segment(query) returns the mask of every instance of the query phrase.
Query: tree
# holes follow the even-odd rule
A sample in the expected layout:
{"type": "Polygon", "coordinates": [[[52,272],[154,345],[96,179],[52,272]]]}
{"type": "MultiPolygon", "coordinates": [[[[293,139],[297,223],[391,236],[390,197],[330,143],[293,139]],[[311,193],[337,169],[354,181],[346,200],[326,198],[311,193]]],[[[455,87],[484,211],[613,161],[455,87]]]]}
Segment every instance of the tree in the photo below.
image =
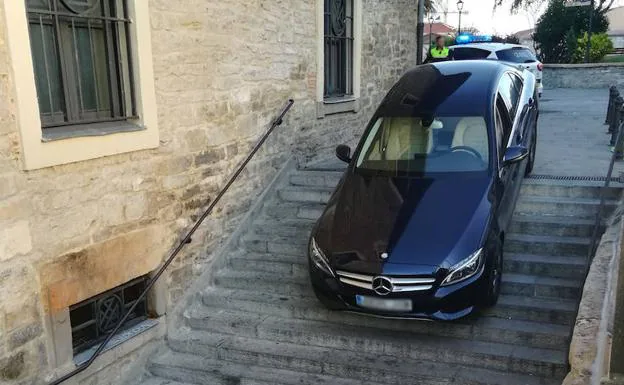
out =
{"type": "MultiPolygon", "coordinates": [[[[533,6],[546,3],[547,0],[510,0],[510,12],[514,13],[521,9],[525,9],[533,6]]],[[[612,6],[615,0],[595,0],[595,7],[598,12],[605,12],[609,10],[612,6]]],[[[508,2],[508,0],[495,0],[494,7],[495,8],[499,7],[508,2]]]]}
{"type": "MultiPolygon", "coordinates": [[[[572,39],[579,37],[586,31],[588,24],[590,11],[589,7],[566,7],[563,0],[550,0],[547,9],[539,19],[533,34],[533,38],[538,56],[542,62],[551,63],[570,63],[570,51],[567,47],[567,43],[572,39]]],[[[593,22],[592,32],[597,33],[606,32],[608,28],[609,23],[604,11],[595,10],[593,14],[593,22]]]]}
{"type": "MultiPolygon", "coordinates": [[[[590,57],[589,55],[590,62],[600,62],[605,56],[613,51],[613,44],[609,37],[606,33],[601,33],[597,34],[592,34],[591,38],[590,57]]],[[[574,63],[579,63],[584,61],[588,37],[587,31],[585,32],[582,37],[578,39],[573,57],[574,63]]]]}
{"type": "Polygon", "coordinates": [[[513,44],[520,44],[520,42],[517,36],[513,35],[508,35],[504,37],[496,35],[492,35],[492,42],[506,43],[513,44]]]}

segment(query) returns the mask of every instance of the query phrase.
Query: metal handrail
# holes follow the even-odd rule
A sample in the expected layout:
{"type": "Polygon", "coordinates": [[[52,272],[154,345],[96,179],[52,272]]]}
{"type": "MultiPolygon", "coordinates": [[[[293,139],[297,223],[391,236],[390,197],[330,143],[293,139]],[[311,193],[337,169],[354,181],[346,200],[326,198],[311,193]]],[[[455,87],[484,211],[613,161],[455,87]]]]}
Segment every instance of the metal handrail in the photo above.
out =
{"type": "Polygon", "coordinates": [[[607,191],[609,187],[615,161],[618,156],[618,149],[620,144],[622,143],[624,127],[624,123],[618,123],[619,127],[616,139],[605,182],[601,189],[600,201],[594,224],[593,233],[590,242],[588,253],[586,260],[585,273],[585,278],[587,277],[597,246],[596,244],[602,219],[602,214],[605,203],[607,191]]]}
{"type": "Polygon", "coordinates": [[[185,236],[164,263],[152,277],[148,282],[144,290],[134,302],[134,303],[103,342],[99,346],[92,356],[86,362],[70,372],[49,383],[48,385],[58,385],[76,375],[87,369],[102,352],[106,346],[132,313],[136,307],[141,301],[186,244],[190,243],[191,237],[205,219],[210,213],[239,175],[276,127],[282,124],[285,115],[295,102],[290,98],[276,119],[272,121],[270,128],[265,133],[256,144],[248,155],[232,175],[226,184],[220,191],[191,229],[185,236]]]}

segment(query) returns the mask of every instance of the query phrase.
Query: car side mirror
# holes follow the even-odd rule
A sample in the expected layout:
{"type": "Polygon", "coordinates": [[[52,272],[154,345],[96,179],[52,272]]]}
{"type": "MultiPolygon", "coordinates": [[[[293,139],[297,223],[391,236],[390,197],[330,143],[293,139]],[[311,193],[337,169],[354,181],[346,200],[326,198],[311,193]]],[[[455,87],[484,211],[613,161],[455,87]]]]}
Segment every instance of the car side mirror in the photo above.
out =
{"type": "Polygon", "coordinates": [[[514,146],[507,148],[503,158],[503,166],[505,166],[522,161],[528,156],[529,152],[528,148],[524,146],[514,146]]]}
{"type": "Polygon", "coordinates": [[[351,150],[349,146],[343,144],[336,146],[336,154],[337,158],[343,161],[343,162],[350,163],[351,159],[351,150]]]}

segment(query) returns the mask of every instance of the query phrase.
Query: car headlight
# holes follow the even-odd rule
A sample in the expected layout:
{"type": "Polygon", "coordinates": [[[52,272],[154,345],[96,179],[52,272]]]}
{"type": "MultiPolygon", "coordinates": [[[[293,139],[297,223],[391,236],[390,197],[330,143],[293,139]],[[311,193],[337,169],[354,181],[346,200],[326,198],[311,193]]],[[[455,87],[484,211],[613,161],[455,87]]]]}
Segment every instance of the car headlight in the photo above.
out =
{"type": "Polygon", "coordinates": [[[332,276],[335,276],[330,266],[329,262],[327,258],[313,237],[310,243],[310,248],[309,252],[311,259],[315,266],[324,272],[332,276]]]}
{"type": "Polygon", "coordinates": [[[455,265],[450,268],[450,272],[447,276],[442,282],[441,285],[444,286],[460,282],[471,277],[477,273],[482,264],[483,254],[483,247],[473,253],[467,258],[461,261],[455,265]]]}

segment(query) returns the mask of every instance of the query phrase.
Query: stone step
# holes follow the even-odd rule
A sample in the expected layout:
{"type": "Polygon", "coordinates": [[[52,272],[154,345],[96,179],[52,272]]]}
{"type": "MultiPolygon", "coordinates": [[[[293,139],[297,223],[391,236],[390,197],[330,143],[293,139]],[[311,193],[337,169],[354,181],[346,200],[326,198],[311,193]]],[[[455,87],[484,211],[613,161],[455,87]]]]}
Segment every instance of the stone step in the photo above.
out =
{"type": "Polygon", "coordinates": [[[277,192],[280,199],[287,202],[296,202],[309,203],[326,204],[333,193],[333,188],[319,187],[293,186],[287,186],[279,189],[277,192]]]}
{"type": "MultiPolygon", "coordinates": [[[[515,213],[544,215],[567,216],[582,218],[595,218],[599,207],[600,199],[555,197],[521,195],[517,202],[515,209],[515,213]]],[[[605,203],[604,212],[607,213],[612,211],[617,205],[617,200],[607,200],[605,203]]]]}
{"type": "Polygon", "coordinates": [[[289,180],[290,184],[294,186],[321,187],[335,188],[344,174],[344,171],[298,171],[291,174],[289,180]]]}
{"type": "Polygon", "coordinates": [[[292,237],[276,235],[269,236],[263,235],[258,235],[251,232],[241,237],[240,242],[241,247],[250,252],[263,253],[272,253],[292,255],[306,255],[307,249],[308,239],[303,237],[292,237]]]}
{"type": "Polygon", "coordinates": [[[313,204],[315,203],[304,204],[300,202],[285,202],[278,200],[274,200],[266,203],[264,206],[261,215],[267,218],[278,219],[282,220],[285,219],[300,219],[316,221],[322,214],[325,208],[325,204],[313,204]]]}
{"type": "Polygon", "coordinates": [[[568,256],[575,257],[586,257],[590,243],[590,238],[572,237],[561,237],[534,235],[518,234],[507,234],[505,238],[504,249],[505,253],[522,254],[568,256]]]}
{"type": "Polygon", "coordinates": [[[569,279],[542,277],[533,275],[513,274],[502,274],[501,293],[519,296],[532,297],[563,298],[573,300],[578,298],[581,288],[581,281],[569,279]]]}
{"type": "Polygon", "coordinates": [[[241,270],[226,270],[220,271],[215,274],[215,286],[227,289],[240,289],[245,290],[251,287],[258,292],[264,293],[293,296],[313,296],[311,285],[308,277],[304,278],[300,277],[296,278],[289,274],[283,274],[264,271],[241,270]]]}
{"type": "Polygon", "coordinates": [[[401,359],[393,356],[372,354],[360,350],[357,354],[347,350],[296,344],[199,331],[195,331],[180,338],[169,339],[169,344],[172,350],[204,357],[218,357],[222,360],[255,366],[267,366],[280,369],[295,370],[299,372],[316,373],[368,382],[373,378],[388,384],[399,385],[428,384],[507,384],[511,385],[556,384],[553,380],[478,368],[456,365],[451,368],[446,364],[433,361],[401,359]]]}
{"type": "MultiPolygon", "coordinates": [[[[422,323],[413,321],[411,329],[395,330],[381,329],[364,326],[358,327],[336,323],[309,320],[291,319],[268,315],[255,315],[245,312],[218,310],[206,307],[199,307],[187,312],[187,320],[190,326],[196,330],[203,330],[245,337],[290,343],[305,346],[315,346],[333,349],[343,349],[352,351],[351,357],[357,356],[357,352],[365,352],[376,355],[388,354],[403,359],[428,360],[453,364],[470,364],[482,368],[523,373],[546,377],[563,376],[567,370],[565,350],[541,349],[495,342],[487,342],[418,334],[411,331],[422,323]]],[[[382,324],[391,320],[376,320],[382,324]]]]}
{"type": "MultiPolygon", "coordinates": [[[[269,385],[273,384],[288,385],[310,385],[325,384],[348,385],[361,385],[360,381],[332,376],[298,372],[274,368],[241,364],[218,359],[209,359],[202,356],[170,351],[154,359],[149,363],[148,367],[151,372],[161,377],[177,381],[184,381],[196,384],[217,385],[269,385]]],[[[374,385],[380,385],[383,383],[369,382],[374,385]]]]}
{"type": "MultiPolygon", "coordinates": [[[[517,233],[531,235],[558,236],[571,237],[591,237],[593,233],[595,222],[593,218],[589,219],[560,216],[528,215],[515,214],[512,219],[508,233],[517,233]]],[[[605,228],[601,225],[599,231],[601,231],[605,228]]]]}
{"type": "Polygon", "coordinates": [[[559,278],[565,278],[582,279],[584,275],[586,257],[570,257],[548,256],[524,254],[518,254],[506,253],[504,256],[504,273],[510,273],[541,276],[559,278]]]}
{"type": "Polygon", "coordinates": [[[535,322],[539,322],[566,325],[570,327],[574,324],[576,316],[576,301],[571,299],[553,299],[534,297],[520,296],[501,294],[496,305],[484,311],[485,315],[511,319],[527,320],[535,322]]]}
{"type": "Polygon", "coordinates": [[[308,262],[306,257],[302,255],[291,255],[268,253],[256,253],[238,252],[228,258],[228,265],[233,271],[240,270],[250,270],[270,272],[278,274],[301,274],[296,271],[303,271],[307,273],[307,266],[308,262]]]}
{"type": "Polygon", "coordinates": [[[202,297],[204,305],[214,309],[245,312],[249,314],[264,314],[294,319],[314,320],[358,327],[364,326],[387,330],[417,330],[418,334],[437,335],[443,337],[469,339],[516,344],[520,341],[523,345],[541,348],[560,348],[566,345],[570,327],[554,324],[540,323],[515,319],[505,319],[496,317],[478,316],[449,323],[425,322],[416,322],[412,320],[389,320],[344,312],[326,310],[314,297],[293,297],[265,295],[256,292],[209,290],[202,297]]]}
{"type": "Polygon", "coordinates": [[[151,377],[144,379],[140,382],[137,384],[144,385],[189,385],[189,383],[184,383],[176,381],[173,381],[169,379],[158,377],[151,377]]]}
{"type": "Polygon", "coordinates": [[[308,238],[314,225],[315,221],[302,219],[294,219],[290,220],[286,219],[279,220],[269,219],[257,219],[252,224],[251,231],[257,235],[271,236],[276,235],[285,237],[302,238],[308,238]]]}
{"type": "MultiPolygon", "coordinates": [[[[553,180],[539,180],[538,179],[524,179],[521,188],[521,195],[543,196],[550,197],[585,198],[591,198],[600,199],[602,188],[605,182],[577,181],[553,180]]],[[[605,198],[611,200],[618,200],[620,196],[622,189],[618,187],[610,187],[605,190],[606,192],[605,198]]]]}
{"type": "MultiPolygon", "coordinates": [[[[267,271],[264,276],[269,281],[255,281],[252,286],[254,291],[248,291],[249,282],[253,280],[253,273],[240,268],[239,271],[231,271],[216,280],[220,286],[217,290],[221,292],[230,293],[226,297],[241,308],[253,311],[260,307],[278,303],[284,313],[295,316],[295,312],[303,311],[298,307],[314,307],[319,304],[312,290],[309,280],[293,279],[277,285],[273,282],[280,281],[280,273],[267,271]],[[293,304],[301,305],[292,309],[293,304]]],[[[496,307],[488,310],[488,314],[521,320],[562,324],[568,324],[574,320],[575,304],[574,300],[567,300],[559,299],[557,303],[545,298],[527,297],[526,301],[522,301],[524,297],[502,294],[496,307]]],[[[208,303],[216,306],[223,300],[218,295],[207,297],[214,302],[208,303]]],[[[256,270],[262,269],[252,267],[256,270]]]]}

